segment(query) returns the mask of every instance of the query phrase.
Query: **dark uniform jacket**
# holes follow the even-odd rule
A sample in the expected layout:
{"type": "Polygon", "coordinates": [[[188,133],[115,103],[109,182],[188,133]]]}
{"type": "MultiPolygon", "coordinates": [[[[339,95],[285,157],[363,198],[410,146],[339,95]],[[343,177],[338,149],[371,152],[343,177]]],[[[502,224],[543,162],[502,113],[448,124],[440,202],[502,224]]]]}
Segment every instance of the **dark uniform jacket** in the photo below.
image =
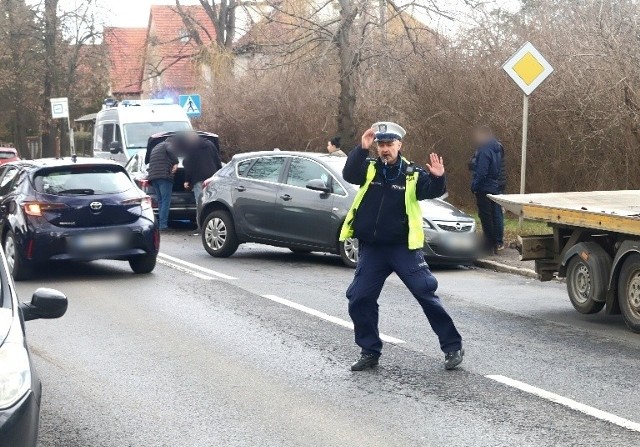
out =
{"type": "Polygon", "coordinates": [[[214,145],[209,141],[201,138],[198,144],[188,148],[186,154],[183,164],[185,171],[185,181],[191,185],[201,182],[215,174],[222,166],[218,151],[214,145]]]}
{"type": "Polygon", "coordinates": [[[173,166],[178,164],[178,159],[171,149],[171,143],[167,140],[155,146],[151,152],[149,159],[149,165],[147,173],[147,179],[151,181],[163,179],[173,181],[173,176],[171,172],[173,166]]]}
{"type": "MultiPolygon", "coordinates": [[[[398,161],[394,166],[386,166],[379,158],[375,160],[376,175],[365,195],[355,215],[354,228],[354,235],[359,241],[378,244],[407,244],[409,230],[405,202],[405,189],[407,168],[419,173],[416,191],[417,199],[422,200],[440,197],[446,192],[446,183],[445,176],[439,177],[432,176],[423,169],[412,164],[410,168],[405,161],[400,163],[401,155],[398,161]]],[[[365,183],[367,170],[371,160],[368,156],[368,152],[359,146],[349,153],[343,172],[344,179],[353,184],[363,185],[365,183]]]]}

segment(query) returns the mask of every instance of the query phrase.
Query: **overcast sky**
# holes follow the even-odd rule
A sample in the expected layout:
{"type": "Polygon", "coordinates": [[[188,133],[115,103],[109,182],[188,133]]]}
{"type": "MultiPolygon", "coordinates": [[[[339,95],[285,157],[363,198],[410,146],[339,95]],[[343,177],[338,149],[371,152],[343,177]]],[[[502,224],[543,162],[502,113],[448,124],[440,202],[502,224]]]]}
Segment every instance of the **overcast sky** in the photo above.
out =
{"type": "MultiPolygon", "coordinates": [[[[150,4],[158,4],[175,5],[175,0],[97,0],[101,7],[100,9],[104,15],[99,22],[109,26],[124,27],[146,27],[148,23],[150,4]]],[[[464,7],[457,5],[463,5],[464,1],[436,0],[440,4],[443,9],[449,11],[455,18],[462,18],[468,11],[464,11],[464,7]],[[458,6],[452,8],[452,4],[458,6]],[[458,14],[455,13],[457,8],[458,14]]],[[[521,0],[485,0],[484,4],[513,10],[518,8],[521,0]]],[[[440,17],[432,17],[432,20],[426,19],[424,21],[431,21],[430,26],[439,29],[443,27],[447,29],[451,27],[458,28],[458,25],[440,17]],[[437,23],[433,23],[434,19],[437,23]]],[[[61,0],[61,7],[72,6],[84,0],[61,0]]],[[[182,0],[182,4],[198,4],[198,0],[182,0]]],[[[397,3],[403,4],[406,0],[401,0],[397,3]]]]}
{"type": "MultiPolygon", "coordinates": [[[[148,22],[149,14],[149,9],[151,4],[160,4],[175,5],[175,0],[101,0],[103,6],[111,11],[110,17],[104,18],[107,25],[121,27],[146,27],[148,22]]],[[[182,4],[192,4],[197,3],[197,0],[182,0],[182,4]]]]}

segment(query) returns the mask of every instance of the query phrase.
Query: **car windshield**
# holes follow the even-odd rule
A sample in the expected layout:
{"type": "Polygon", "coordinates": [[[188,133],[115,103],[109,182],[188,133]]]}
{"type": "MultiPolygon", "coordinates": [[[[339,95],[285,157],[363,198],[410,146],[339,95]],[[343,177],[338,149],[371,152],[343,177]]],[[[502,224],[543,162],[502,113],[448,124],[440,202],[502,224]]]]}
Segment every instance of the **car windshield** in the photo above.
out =
{"type": "Polygon", "coordinates": [[[342,172],[346,163],[347,157],[323,157],[322,160],[334,170],[336,174],[338,174],[339,178],[342,179],[342,172]]]}
{"type": "Polygon", "coordinates": [[[149,137],[155,134],[173,131],[184,131],[192,129],[188,121],[168,121],[164,122],[156,122],[136,123],[124,124],[124,133],[127,148],[144,148],[146,149],[149,137]]]}
{"type": "Polygon", "coordinates": [[[0,159],[10,159],[15,157],[17,155],[13,152],[3,151],[0,151],[0,159]]]}
{"type": "Polygon", "coordinates": [[[113,194],[123,192],[133,187],[129,177],[119,167],[111,166],[76,166],[52,169],[37,173],[34,179],[34,187],[38,192],[55,195],[96,195],[113,194]]]}
{"type": "Polygon", "coordinates": [[[129,155],[134,156],[137,154],[141,154],[140,156],[144,157],[145,151],[146,153],[146,148],[138,147],[139,148],[128,149],[128,151],[129,155]]]}

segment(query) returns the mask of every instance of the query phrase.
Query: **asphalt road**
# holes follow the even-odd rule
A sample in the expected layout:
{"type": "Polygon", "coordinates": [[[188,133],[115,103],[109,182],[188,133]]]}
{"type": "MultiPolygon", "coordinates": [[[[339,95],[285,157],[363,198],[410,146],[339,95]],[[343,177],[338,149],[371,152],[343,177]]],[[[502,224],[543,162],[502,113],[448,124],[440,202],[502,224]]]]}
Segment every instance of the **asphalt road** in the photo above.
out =
{"type": "Polygon", "coordinates": [[[627,331],[620,316],[584,316],[575,312],[567,300],[563,283],[540,283],[526,278],[474,269],[434,270],[440,284],[439,293],[463,336],[467,355],[460,370],[449,372],[442,368],[443,356],[420,308],[396,276],[389,279],[381,299],[380,331],[398,342],[387,344],[378,370],[353,374],[348,368],[358,355],[351,330],[340,325],[349,321],[344,293],[354,273],[331,254],[296,255],[282,249],[253,245],[244,246],[230,259],[213,259],[204,252],[199,239],[184,233],[162,237],[162,262],[150,276],[133,276],[126,263],[106,262],[52,266],[32,281],[17,284],[19,294],[25,301],[37,286],[57,287],[69,296],[69,309],[63,319],[28,323],[28,337],[44,387],[40,445],[44,447],[131,446],[634,446],[640,446],[640,392],[640,336],[627,331]],[[533,394],[514,387],[534,386],[533,394]]]}

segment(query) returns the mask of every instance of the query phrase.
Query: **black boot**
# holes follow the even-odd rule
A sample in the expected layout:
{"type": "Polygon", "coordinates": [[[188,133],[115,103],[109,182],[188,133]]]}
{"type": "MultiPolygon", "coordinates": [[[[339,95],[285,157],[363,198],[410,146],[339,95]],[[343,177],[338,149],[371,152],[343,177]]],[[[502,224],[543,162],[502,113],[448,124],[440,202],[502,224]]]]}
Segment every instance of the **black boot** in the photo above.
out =
{"type": "Polygon", "coordinates": [[[379,360],[379,355],[370,353],[363,353],[358,361],[351,365],[351,371],[362,371],[368,369],[374,368],[374,367],[378,366],[379,360]]]}
{"type": "Polygon", "coordinates": [[[454,369],[463,361],[464,353],[464,349],[459,350],[446,353],[445,358],[445,369],[450,370],[454,369]]]}

